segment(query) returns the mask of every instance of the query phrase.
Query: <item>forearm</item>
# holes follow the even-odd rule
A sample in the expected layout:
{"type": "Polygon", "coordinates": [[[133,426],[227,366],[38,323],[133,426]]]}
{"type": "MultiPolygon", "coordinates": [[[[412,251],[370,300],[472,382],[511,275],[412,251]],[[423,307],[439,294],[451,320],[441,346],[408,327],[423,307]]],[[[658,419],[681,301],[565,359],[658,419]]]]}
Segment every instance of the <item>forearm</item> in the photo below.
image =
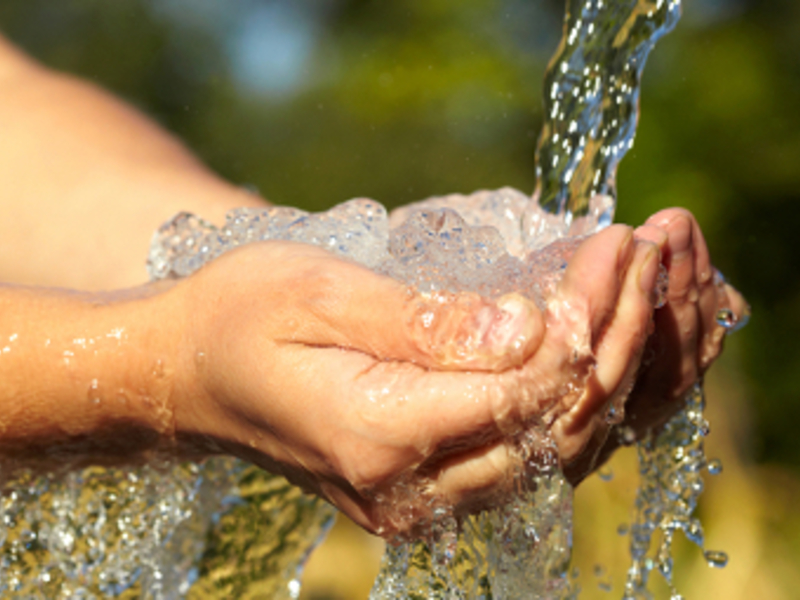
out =
{"type": "Polygon", "coordinates": [[[0,231],[0,280],[17,283],[62,286],[91,290],[120,288],[143,283],[146,279],[144,264],[150,236],[160,224],[181,210],[197,213],[213,221],[220,222],[225,212],[238,206],[259,205],[263,202],[212,174],[176,140],[134,110],[91,85],[63,75],[54,74],[34,63],[0,40],[0,231]]]}
{"type": "Polygon", "coordinates": [[[176,348],[182,311],[169,294],[160,293],[168,282],[138,290],[124,299],[103,295],[7,286],[0,287],[0,457],[17,458],[33,464],[39,457],[49,464],[74,460],[117,461],[170,443],[174,439],[173,392],[178,365],[176,348]]]}

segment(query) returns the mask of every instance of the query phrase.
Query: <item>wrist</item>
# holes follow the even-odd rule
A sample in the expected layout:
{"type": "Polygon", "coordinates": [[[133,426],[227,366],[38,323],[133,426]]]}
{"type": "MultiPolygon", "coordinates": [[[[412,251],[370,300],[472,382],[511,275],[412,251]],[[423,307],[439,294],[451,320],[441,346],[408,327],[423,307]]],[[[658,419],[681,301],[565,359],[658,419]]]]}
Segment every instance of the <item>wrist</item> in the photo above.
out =
{"type": "Polygon", "coordinates": [[[179,316],[166,284],[111,295],[79,294],[56,290],[5,288],[0,292],[2,334],[10,333],[1,366],[0,400],[4,416],[0,433],[0,448],[5,457],[53,468],[66,463],[113,463],[137,460],[142,454],[174,445],[174,411],[173,404],[177,341],[173,335],[179,316]]]}
{"type": "MultiPolygon", "coordinates": [[[[270,471],[284,473],[299,465],[280,437],[275,434],[276,422],[285,416],[286,399],[275,396],[270,386],[265,386],[273,347],[269,333],[271,317],[260,310],[257,303],[265,301],[264,290],[256,291],[245,282],[255,271],[250,261],[241,254],[246,249],[240,249],[213,262],[192,275],[177,282],[172,290],[188,319],[182,325],[174,390],[174,421],[179,453],[194,459],[219,453],[232,454],[259,464],[270,471]]],[[[257,278],[263,282],[269,274],[262,274],[257,278]]]]}

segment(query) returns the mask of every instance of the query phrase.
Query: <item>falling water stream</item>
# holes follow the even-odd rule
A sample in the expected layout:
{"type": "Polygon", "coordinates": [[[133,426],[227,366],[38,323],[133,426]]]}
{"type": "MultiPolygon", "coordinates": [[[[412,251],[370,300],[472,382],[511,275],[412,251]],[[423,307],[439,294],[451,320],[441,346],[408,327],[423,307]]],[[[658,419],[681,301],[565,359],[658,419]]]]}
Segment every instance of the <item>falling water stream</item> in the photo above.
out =
{"type": "MultiPolygon", "coordinates": [[[[354,200],[317,215],[290,208],[240,209],[229,214],[224,225],[218,228],[190,214],[178,215],[155,234],[147,267],[153,279],[186,277],[229,249],[260,240],[291,240],[313,244],[412,285],[423,294],[470,290],[492,298],[508,292],[521,292],[543,307],[575,244],[570,239],[598,231],[614,219],[616,166],[633,143],[638,113],[639,84],[647,55],[657,40],[678,22],[679,0],[568,0],[564,36],[545,77],[545,122],[537,153],[539,184],[533,198],[511,189],[434,198],[388,213],[372,200],[354,200]]],[[[166,599],[198,596],[228,598],[297,598],[304,560],[333,522],[334,512],[325,502],[305,496],[284,480],[235,459],[214,457],[201,465],[181,464],[157,457],[146,467],[123,469],[93,468],[40,476],[3,464],[3,495],[0,504],[0,595],[21,598],[76,598],[131,597],[166,599]]],[[[432,513],[428,534],[422,541],[391,540],[371,596],[375,600],[402,598],[493,599],[574,597],[579,592],[567,574],[571,548],[572,489],[561,472],[557,452],[543,419],[509,441],[517,460],[513,489],[504,505],[467,518],[456,519],[450,507],[426,498],[432,513]]],[[[671,543],[678,530],[703,548],[703,529],[693,514],[703,487],[702,471],[718,472],[720,465],[706,463],[702,444],[709,427],[704,418],[702,387],[693,388],[685,409],[660,432],[639,444],[641,480],[629,535],[632,561],[623,598],[648,598],[648,575],[655,569],[672,585],[671,543]]],[[[390,499],[395,510],[420,501],[420,488],[399,483],[390,499]]],[[[724,553],[705,551],[709,564],[724,567],[724,553]]],[[[587,372],[576,366],[574,376],[579,389],[587,372]]],[[[621,405],[608,412],[615,424],[622,419],[621,405]]]]}

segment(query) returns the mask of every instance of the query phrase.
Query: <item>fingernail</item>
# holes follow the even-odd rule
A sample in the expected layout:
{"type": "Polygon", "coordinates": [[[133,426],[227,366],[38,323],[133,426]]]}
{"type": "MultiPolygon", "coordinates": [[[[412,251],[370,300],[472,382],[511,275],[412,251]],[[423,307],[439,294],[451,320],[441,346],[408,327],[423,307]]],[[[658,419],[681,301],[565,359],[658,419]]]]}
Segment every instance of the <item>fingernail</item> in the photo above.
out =
{"type": "Polygon", "coordinates": [[[639,273],[639,284],[642,291],[648,298],[654,299],[654,292],[658,276],[660,260],[658,248],[653,244],[648,244],[648,250],[639,273]]]}
{"type": "Polygon", "coordinates": [[[661,248],[665,248],[669,238],[668,233],[661,227],[650,224],[646,224],[639,227],[634,230],[634,236],[637,241],[649,241],[654,243],[661,248]]]}
{"type": "Polygon", "coordinates": [[[524,331],[526,321],[530,314],[529,308],[520,296],[513,295],[501,297],[497,302],[497,308],[500,312],[494,318],[485,338],[495,350],[512,348],[515,343],[520,343],[520,338],[524,331]]]}

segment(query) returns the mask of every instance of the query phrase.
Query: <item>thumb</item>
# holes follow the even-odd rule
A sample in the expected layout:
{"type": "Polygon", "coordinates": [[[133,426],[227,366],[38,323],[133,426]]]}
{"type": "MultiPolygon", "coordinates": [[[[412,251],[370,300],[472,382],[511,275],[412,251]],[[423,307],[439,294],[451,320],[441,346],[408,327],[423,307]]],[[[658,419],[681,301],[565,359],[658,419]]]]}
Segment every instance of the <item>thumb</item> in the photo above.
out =
{"type": "Polygon", "coordinates": [[[545,330],[543,316],[533,302],[517,294],[510,294],[495,300],[483,298],[473,293],[440,292],[423,294],[398,281],[329,255],[323,270],[315,269],[316,276],[305,279],[298,307],[302,312],[304,323],[292,336],[293,341],[313,345],[334,346],[362,351],[382,360],[405,361],[435,369],[501,371],[522,364],[540,346],[545,330]]]}

